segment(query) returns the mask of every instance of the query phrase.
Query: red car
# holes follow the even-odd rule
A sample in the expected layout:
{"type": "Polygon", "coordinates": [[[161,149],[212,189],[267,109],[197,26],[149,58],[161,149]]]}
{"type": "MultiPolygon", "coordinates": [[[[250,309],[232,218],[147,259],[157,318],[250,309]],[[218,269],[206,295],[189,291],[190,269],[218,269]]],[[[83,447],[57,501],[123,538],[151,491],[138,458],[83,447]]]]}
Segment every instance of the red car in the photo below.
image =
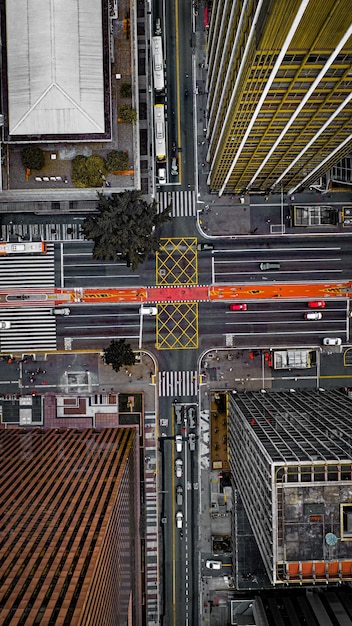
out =
{"type": "Polygon", "coordinates": [[[229,309],[232,311],[246,311],[247,309],[247,304],[244,304],[237,303],[233,304],[230,304],[229,309]]]}
{"type": "Polygon", "coordinates": [[[325,308],[326,304],[325,301],[310,301],[312,302],[308,302],[308,307],[311,308],[325,308]]]}

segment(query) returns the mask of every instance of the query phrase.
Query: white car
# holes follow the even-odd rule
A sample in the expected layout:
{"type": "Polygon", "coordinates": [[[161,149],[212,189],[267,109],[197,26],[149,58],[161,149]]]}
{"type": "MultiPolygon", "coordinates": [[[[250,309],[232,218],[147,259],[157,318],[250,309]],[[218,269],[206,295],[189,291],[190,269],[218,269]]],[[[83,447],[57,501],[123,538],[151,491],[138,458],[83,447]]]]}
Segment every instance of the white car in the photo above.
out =
{"type": "Polygon", "coordinates": [[[139,310],[140,314],[143,315],[156,316],[158,311],[157,307],[141,307],[139,310]]]}
{"type": "Polygon", "coordinates": [[[179,452],[177,453],[182,452],[182,435],[176,435],[175,439],[176,451],[179,452]]]}
{"type": "Polygon", "coordinates": [[[0,321],[0,329],[10,329],[11,327],[11,322],[7,321],[0,321]]]}
{"type": "Polygon", "coordinates": [[[342,344],[342,339],[340,338],[330,338],[328,337],[323,339],[323,345],[332,346],[337,346],[342,344]]]}
{"type": "Polygon", "coordinates": [[[205,564],[208,569],[220,570],[222,566],[222,562],[221,561],[213,560],[207,560],[205,564]]]}
{"type": "Polygon", "coordinates": [[[165,185],[166,183],[166,169],[164,168],[159,168],[158,173],[159,186],[160,185],[165,185]]]}
{"type": "Polygon", "coordinates": [[[321,312],[307,312],[304,314],[304,318],[307,320],[321,320],[322,318],[323,317],[321,312]]]}
{"type": "Polygon", "coordinates": [[[181,478],[183,474],[183,461],[179,458],[175,460],[175,470],[176,476],[177,478],[181,478]]]}
{"type": "Polygon", "coordinates": [[[66,308],[56,308],[51,310],[51,314],[56,316],[63,315],[61,316],[66,316],[70,315],[70,309],[66,307],[66,308]]]}
{"type": "Polygon", "coordinates": [[[182,529],[183,525],[183,513],[180,511],[179,510],[176,514],[176,524],[177,528],[182,529]]]}

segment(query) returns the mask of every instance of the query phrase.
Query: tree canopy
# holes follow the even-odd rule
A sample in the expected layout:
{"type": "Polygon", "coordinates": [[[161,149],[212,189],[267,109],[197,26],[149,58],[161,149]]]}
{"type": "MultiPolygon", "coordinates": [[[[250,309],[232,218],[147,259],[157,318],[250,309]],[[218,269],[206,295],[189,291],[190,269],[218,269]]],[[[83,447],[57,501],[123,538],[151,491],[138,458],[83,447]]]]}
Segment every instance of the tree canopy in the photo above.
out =
{"type": "Polygon", "coordinates": [[[45,162],[44,151],[38,146],[34,146],[31,145],[24,147],[21,153],[21,157],[23,166],[31,170],[41,170],[43,167],[45,162]]]}
{"type": "Polygon", "coordinates": [[[78,154],[72,161],[72,181],[76,187],[101,187],[106,174],[107,172],[105,159],[98,155],[94,155],[87,157],[78,154]]]}
{"type": "Polygon", "coordinates": [[[160,241],[156,231],[162,224],[171,219],[170,215],[171,205],[161,213],[157,212],[158,204],[154,201],[149,204],[142,196],[141,191],[133,190],[118,194],[114,193],[110,195],[98,194],[99,200],[97,207],[98,214],[89,215],[82,224],[82,231],[85,239],[94,241],[93,255],[94,259],[107,261],[111,260],[115,261],[121,260],[121,256],[126,260],[127,266],[134,270],[152,254],[160,248],[160,241]]]}
{"type": "Polygon", "coordinates": [[[106,364],[111,365],[114,371],[118,372],[121,367],[135,364],[135,355],[130,345],[131,344],[127,344],[125,339],[117,340],[113,339],[108,347],[103,350],[103,359],[106,364]]]}

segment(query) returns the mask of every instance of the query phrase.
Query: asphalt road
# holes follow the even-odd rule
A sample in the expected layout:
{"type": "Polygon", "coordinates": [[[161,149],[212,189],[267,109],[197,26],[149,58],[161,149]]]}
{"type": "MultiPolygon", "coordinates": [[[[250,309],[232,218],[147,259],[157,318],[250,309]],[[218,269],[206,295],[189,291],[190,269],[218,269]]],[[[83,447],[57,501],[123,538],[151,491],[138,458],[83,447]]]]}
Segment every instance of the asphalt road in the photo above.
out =
{"type": "Polygon", "coordinates": [[[304,319],[304,314],[313,309],[309,309],[307,301],[292,302],[278,301],[250,301],[247,311],[229,311],[229,303],[199,303],[199,335],[203,340],[202,346],[208,345],[226,345],[226,335],[233,334],[233,346],[261,347],[276,346],[307,346],[321,345],[323,337],[340,337],[345,344],[349,336],[349,320],[347,316],[348,301],[340,299],[326,301],[326,307],[322,311],[322,320],[313,321],[304,319]],[[219,334],[222,334],[222,341],[218,344],[219,334]]]}
{"type": "Polygon", "coordinates": [[[252,281],[257,283],[264,280],[286,282],[330,281],[335,282],[342,280],[350,279],[352,268],[352,237],[333,238],[322,235],[319,239],[314,241],[301,238],[290,240],[283,238],[277,239],[267,238],[258,243],[254,239],[243,242],[221,242],[220,246],[216,241],[213,256],[212,283],[247,283],[252,281]],[[280,263],[280,269],[267,271],[260,271],[260,262],[276,262],[280,263]]]}
{"type": "Polygon", "coordinates": [[[160,416],[168,417],[168,426],[162,430],[165,436],[160,437],[160,450],[163,482],[162,486],[161,499],[163,553],[163,586],[165,602],[163,618],[163,623],[168,624],[188,623],[194,625],[198,624],[199,612],[197,604],[198,588],[198,530],[199,490],[197,456],[197,442],[195,451],[191,451],[188,440],[189,433],[196,433],[195,426],[191,428],[186,411],[191,405],[188,403],[183,406],[181,398],[175,408],[178,413],[182,412],[182,422],[177,424],[172,399],[161,399],[159,410],[160,416]],[[176,459],[182,461],[182,476],[176,477],[175,463],[176,459]],[[175,438],[177,434],[182,436],[182,451],[176,451],[175,438]],[[176,512],[182,512],[182,528],[176,528],[176,512]],[[176,490],[179,485],[183,491],[182,503],[177,503],[176,490]]]}

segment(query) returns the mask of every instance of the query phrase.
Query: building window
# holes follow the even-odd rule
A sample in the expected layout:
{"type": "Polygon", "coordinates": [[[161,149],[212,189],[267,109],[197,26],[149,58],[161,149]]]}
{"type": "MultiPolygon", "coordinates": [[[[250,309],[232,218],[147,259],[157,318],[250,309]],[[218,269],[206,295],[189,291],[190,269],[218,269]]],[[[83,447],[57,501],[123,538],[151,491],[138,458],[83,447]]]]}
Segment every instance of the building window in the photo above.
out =
{"type": "Polygon", "coordinates": [[[352,504],[342,504],[342,525],[341,540],[352,540],[352,504]]]}

